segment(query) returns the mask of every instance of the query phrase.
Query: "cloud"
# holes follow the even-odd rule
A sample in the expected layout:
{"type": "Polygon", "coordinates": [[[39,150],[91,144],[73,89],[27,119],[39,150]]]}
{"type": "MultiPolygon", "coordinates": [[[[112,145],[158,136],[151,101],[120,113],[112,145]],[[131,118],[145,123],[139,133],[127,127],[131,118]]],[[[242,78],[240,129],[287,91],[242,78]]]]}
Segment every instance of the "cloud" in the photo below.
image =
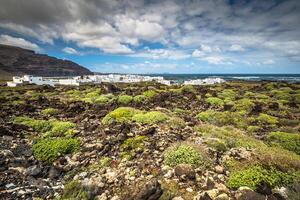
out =
{"type": "Polygon", "coordinates": [[[234,52],[245,51],[245,50],[241,45],[233,44],[233,46],[232,44],[228,50],[234,52]]]}
{"type": "Polygon", "coordinates": [[[270,59],[263,61],[262,65],[263,64],[266,65],[270,65],[275,64],[275,61],[271,59],[270,59]]]}
{"type": "Polygon", "coordinates": [[[68,54],[80,55],[82,54],[75,49],[70,47],[64,47],[66,48],[62,49],[62,51],[68,54]]]}
{"type": "Polygon", "coordinates": [[[28,41],[22,38],[13,37],[8,35],[0,35],[0,44],[11,45],[11,46],[15,46],[27,49],[33,50],[38,52],[42,50],[41,49],[38,45],[28,41]]]}
{"type": "Polygon", "coordinates": [[[183,51],[178,50],[174,49],[151,49],[147,48],[143,51],[141,51],[131,55],[131,56],[135,57],[139,57],[155,59],[164,59],[177,60],[189,58],[190,56],[189,54],[183,51]]]}
{"type": "Polygon", "coordinates": [[[300,62],[300,29],[299,22],[300,14],[299,10],[300,4],[298,0],[279,1],[269,0],[262,3],[256,0],[248,1],[233,1],[229,5],[228,1],[218,0],[207,1],[203,0],[190,0],[182,1],[178,0],[158,1],[134,0],[100,0],[70,0],[28,0],[24,1],[14,0],[2,0],[0,11],[0,31],[17,33],[29,40],[31,39],[40,40],[39,44],[45,43],[55,45],[56,41],[64,41],[66,47],[69,42],[85,50],[91,48],[99,53],[130,55],[130,57],[138,57],[156,59],[180,60],[193,57],[214,64],[235,63],[239,58],[244,57],[239,63],[255,63],[264,60],[279,58],[289,62],[300,62]]]}

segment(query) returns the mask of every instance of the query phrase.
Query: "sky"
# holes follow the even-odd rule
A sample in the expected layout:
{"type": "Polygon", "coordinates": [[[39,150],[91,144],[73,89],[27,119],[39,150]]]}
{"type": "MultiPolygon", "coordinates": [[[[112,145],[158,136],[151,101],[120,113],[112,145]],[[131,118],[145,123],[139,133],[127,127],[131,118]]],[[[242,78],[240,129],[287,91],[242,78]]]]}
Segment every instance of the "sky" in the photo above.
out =
{"type": "Polygon", "coordinates": [[[142,73],[213,73],[281,73],[300,74],[300,0],[0,0],[0,44],[12,45],[34,50],[34,51],[63,59],[71,60],[95,72],[142,73]]]}

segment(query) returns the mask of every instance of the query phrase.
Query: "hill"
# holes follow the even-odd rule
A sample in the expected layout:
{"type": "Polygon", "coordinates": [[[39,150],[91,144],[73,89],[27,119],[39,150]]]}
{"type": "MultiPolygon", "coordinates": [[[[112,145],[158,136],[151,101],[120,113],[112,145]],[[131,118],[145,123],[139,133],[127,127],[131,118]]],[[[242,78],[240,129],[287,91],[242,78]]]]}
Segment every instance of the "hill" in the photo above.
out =
{"type": "Polygon", "coordinates": [[[44,76],[48,77],[55,76],[74,76],[81,75],[92,74],[92,72],[85,68],[71,61],[67,60],[58,59],[54,57],[51,57],[47,55],[35,53],[34,51],[13,46],[4,45],[0,44],[0,78],[8,79],[15,75],[22,75],[27,74],[39,76],[44,76]]]}

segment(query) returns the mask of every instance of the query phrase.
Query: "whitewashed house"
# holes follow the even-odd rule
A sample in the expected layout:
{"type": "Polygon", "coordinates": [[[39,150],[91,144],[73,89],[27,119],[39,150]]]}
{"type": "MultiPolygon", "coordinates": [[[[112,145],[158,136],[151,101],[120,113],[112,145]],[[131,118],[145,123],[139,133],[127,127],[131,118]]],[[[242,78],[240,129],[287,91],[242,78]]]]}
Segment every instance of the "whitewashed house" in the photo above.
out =
{"type": "Polygon", "coordinates": [[[22,77],[14,76],[12,82],[7,82],[7,86],[12,87],[14,87],[21,84],[30,84],[43,85],[47,85],[54,86],[54,85],[53,81],[49,80],[45,80],[41,77],[37,77],[30,75],[25,75],[22,77]]]}

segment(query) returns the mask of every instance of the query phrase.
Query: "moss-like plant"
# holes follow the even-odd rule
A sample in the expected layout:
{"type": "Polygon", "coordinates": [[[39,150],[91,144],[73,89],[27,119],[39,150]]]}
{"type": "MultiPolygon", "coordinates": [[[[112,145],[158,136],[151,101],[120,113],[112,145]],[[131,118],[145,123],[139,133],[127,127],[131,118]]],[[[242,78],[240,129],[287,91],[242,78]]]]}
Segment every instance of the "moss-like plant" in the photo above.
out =
{"type": "Polygon", "coordinates": [[[121,146],[123,149],[128,150],[133,150],[139,148],[141,148],[143,146],[143,142],[148,139],[147,138],[146,136],[134,136],[136,137],[126,139],[124,142],[121,146]]]}
{"type": "Polygon", "coordinates": [[[133,97],[133,101],[137,103],[141,103],[142,102],[147,99],[146,98],[144,95],[137,95],[133,97]]]}
{"type": "Polygon", "coordinates": [[[295,133],[296,134],[291,133],[279,132],[272,132],[268,134],[267,139],[267,140],[270,144],[277,145],[281,146],[281,147],[290,151],[292,151],[299,155],[300,155],[300,135],[295,133]]]}
{"type": "Polygon", "coordinates": [[[217,97],[210,97],[208,98],[204,101],[207,101],[205,102],[214,107],[222,107],[224,105],[224,101],[221,99],[217,97]]]}
{"type": "Polygon", "coordinates": [[[14,123],[21,124],[25,125],[32,128],[34,130],[38,132],[46,132],[50,130],[51,130],[52,126],[48,121],[44,120],[39,120],[33,119],[25,116],[21,116],[19,117],[15,117],[14,119],[14,123]]]}
{"type": "Polygon", "coordinates": [[[190,164],[196,167],[206,166],[209,162],[204,152],[200,150],[200,149],[190,145],[186,144],[178,144],[180,145],[175,145],[166,150],[164,154],[164,160],[165,164],[166,164],[173,167],[179,164],[190,164]]]}
{"type": "Polygon", "coordinates": [[[44,136],[49,136],[53,137],[64,136],[68,136],[73,134],[75,126],[75,124],[71,122],[67,122],[55,120],[54,119],[48,120],[38,120],[27,117],[15,117],[14,122],[15,123],[22,124],[32,128],[33,130],[37,132],[44,133],[43,137],[44,136]]]}
{"type": "Polygon", "coordinates": [[[258,117],[257,116],[256,121],[259,123],[257,124],[264,125],[275,126],[278,122],[278,121],[277,117],[274,117],[267,114],[261,113],[260,113],[258,117]]]}
{"type": "Polygon", "coordinates": [[[237,94],[234,90],[230,89],[227,89],[223,90],[220,94],[219,92],[218,97],[224,100],[234,100],[236,98],[237,94]]]}
{"type": "Polygon", "coordinates": [[[239,111],[243,111],[250,112],[253,108],[255,105],[250,99],[244,98],[245,99],[241,99],[235,102],[234,107],[235,110],[239,111]]]}
{"type": "Polygon", "coordinates": [[[152,98],[153,97],[158,93],[154,90],[148,90],[144,92],[143,93],[142,95],[148,98],[152,98]]]}
{"type": "Polygon", "coordinates": [[[128,95],[120,95],[118,98],[118,103],[125,105],[126,105],[132,102],[133,98],[132,96],[128,95]]]}
{"type": "Polygon", "coordinates": [[[130,107],[120,107],[116,109],[107,114],[102,120],[102,123],[105,124],[109,124],[113,122],[113,121],[120,122],[131,121],[132,117],[136,114],[142,112],[138,110],[130,107]]]}
{"type": "Polygon", "coordinates": [[[141,113],[135,114],[132,118],[132,120],[138,122],[138,123],[147,124],[153,124],[166,121],[168,118],[169,117],[165,114],[161,112],[157,111],[149,111],[151,112],[141,113]]]}
{"type": "Polygon", "coordinates": [[[184,85],[184,86],[180,88],[181,93],[194,93],[195,95],[196,91],[195,88],[191,85],[184,85]]]}
{"type": "Polygon", "coordinates": [[[36,142],[32,147],[34,157],[39,160],[49,163],[51,163],[60,156],[78,151],[80,147],[80,143],[78,139],[66,138],[54,138],[56,139],[50,138],[45,138],[47,139],[42,139],[36,142]]]}
{"type": "Polygon", "coordinates": [[[67,122],[55,120],[51,120],[47,121],[51,124],[52,128],[48,131],[47,130],[46,135],[52,136],[68,136],[73,134],[75,126],[75,124],[71,122],[67,122]]]}
{"type": "Polygon", "coordinates": [[[85,192],[83,187],[80,183],[80,182],[75,180],[68,183],[64,186],[64,190],[62,195],[60,199],[59,197],[59,200],[75,199],[82,200],[89,200],[88,195],[86,191],[85,192]]]}
{"type": "Polygon", "coordinates": [[[54,115],[58,113],[59,112],[58,109],[52,108],[45,108],[47,109],[43,109],[41,112],[42,115],[54,115]]]}
{"type": "Polygon", "coordinates": [[[300,178],[300,173],[298,172],[289,172],[285,173],[280,171],[273,168],[269,169],[264,169],[263,167],[259,166],[251,166],[251,167],[238,171],[233,171],[230,175],[229,180],[228,178],[227,184],[230,188],[234,189],[238,189],[239,187],[246,186],[254,190],[257,186],[259,184],[262,182],[266,182],[267,183],[273,188],[276,186],[280,186],[284,185],[285,186],[291,183],[292,183],[300,178]]]}

